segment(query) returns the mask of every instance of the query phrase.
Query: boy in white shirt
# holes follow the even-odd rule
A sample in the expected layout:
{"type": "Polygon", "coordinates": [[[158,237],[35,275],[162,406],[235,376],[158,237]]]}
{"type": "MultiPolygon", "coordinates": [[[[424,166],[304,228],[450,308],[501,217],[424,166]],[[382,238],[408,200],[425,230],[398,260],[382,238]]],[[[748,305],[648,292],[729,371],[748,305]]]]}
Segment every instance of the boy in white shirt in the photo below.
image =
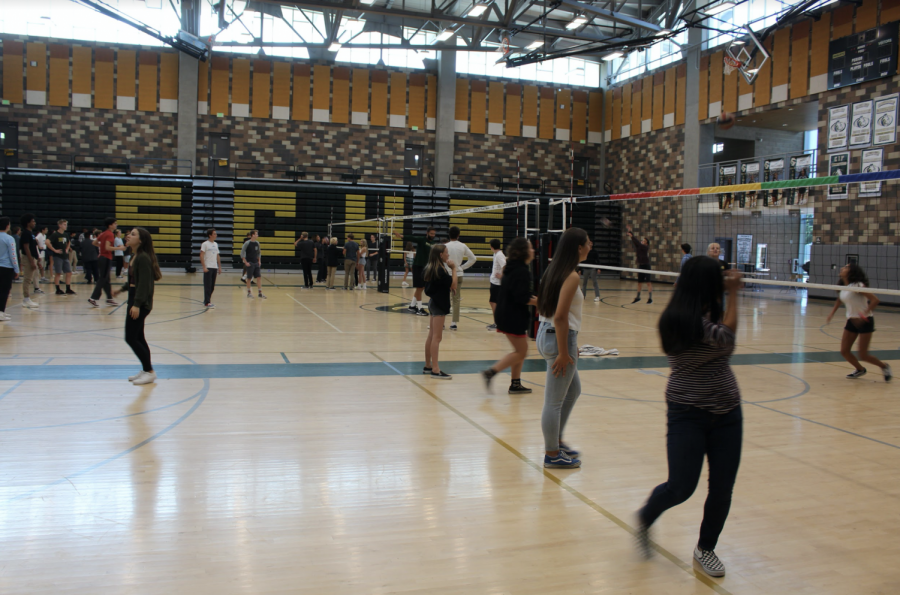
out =
{"type": "MultiPolygon", "coordinates": [[[[48,260],[46,257],[46,242],[48,235],[48,226],[42,226],[39,233],[35,237],[38,246],[39,256],[38,263],[40,278],[39,283],[49,283],[50,280],[45,276],[45,264],[48,260]]],[[[36,288],[36,293],[45,293],[39,289],[41,288],[36,288]]]]}
{"type": "Polygon", "coordinates": [[[461,293],[464,271],[474,265],[477,258],[473,252],[464,244],[458,241],[460,230],[458,226],[454,226],[449,229],[449,234],[450,241],[445,244],[446,248],[449,253],[449,259],[457,265],[456,269],[457,279],[457,287],[455,292],[451,294],[452,316],[452,322],[449,330],[457,331],[460,315],[461,293]],[[464,258],[467,259],[464,265],[462,262],[464,258]]]}
{"type": "Polygon", "coordinates": [[[201,245],[200,259],[204,275],[204,307],[211,309],[216,308],[211,302],[211,297],[214,291],[217,276],[221,268],[221,263],[218,244],[216,243],[217,233],[213,228],[207,231],[208,240],[201,245]]]}
{"type": "MultiPolygon", "coordinates": [[[[490,240],[490,246],[493,252],[493,261],[492,272],[490,278],[490,293],[489,302],[493,313],[495,313],[500,291],[501,281],[503,274],[503,270],[506,264],[506,258],[504,253],[501,248],[501,242],[497,239],[490,240]]],[[[492,331],[497,329],[496,323],[487,326],[487,330],[492,331]]]]}

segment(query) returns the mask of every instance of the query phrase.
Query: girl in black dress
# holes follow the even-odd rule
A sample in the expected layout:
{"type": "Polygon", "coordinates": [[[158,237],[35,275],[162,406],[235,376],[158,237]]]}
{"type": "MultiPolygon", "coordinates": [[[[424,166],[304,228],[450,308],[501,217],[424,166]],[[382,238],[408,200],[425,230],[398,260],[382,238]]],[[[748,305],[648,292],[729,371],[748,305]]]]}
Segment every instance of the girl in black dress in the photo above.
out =
{"type": "Polygon", "coordinates": [[[425,285],[424,290],[426,295],[431,297],[428,308],[431,318],[428,336],[425,345],[425,366],[422,374],[430,374],[432,378],[441,379],[450,379],[451,375],[441,371],[438,360],[439,356],[439,346],[441,341],[445,317],[450,313],[451,306],[450,293],[456,291],[457,287],[456,264],[449,259],[449,253],[444,244],[435,244],[431,250],[428,263],[424,269],[423,274],[425,285]]]}
{"type": "Polygon", "coordinates": [[[503,271],[495,316],[497,331],[506,335],[514,350],[481,374],[489,390],[492,378],[507,367],[511,368],[512,381],[509,390],[509,394],[530,394],[533,390],[521,385],[521,376],[523,363],[528,353],[528,345],[527,330],[533,319],[529,307],[537,305],[537,298],[532,294],[533,282],[529,265],[534,259],[534,249],[530,241],[525,238],[520,237],[514,239],[508,248],[507,263],[503,271]]]}

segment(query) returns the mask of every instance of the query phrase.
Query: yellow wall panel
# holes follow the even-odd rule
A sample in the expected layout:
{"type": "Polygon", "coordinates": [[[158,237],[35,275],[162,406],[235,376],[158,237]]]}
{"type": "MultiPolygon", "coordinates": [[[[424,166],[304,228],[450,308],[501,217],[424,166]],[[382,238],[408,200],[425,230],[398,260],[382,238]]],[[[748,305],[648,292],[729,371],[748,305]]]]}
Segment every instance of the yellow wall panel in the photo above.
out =
{"type": "Polygon", "coordinates": [[[408,124],[410,128],[416,128],[419,130],[425,130],[425,115],[426,75],[423,73],[418,73],[414,72],[409,74],[409,119],[408,124]]]}
{"type": "Polygon", "coordinates": [[[468,121],[469,96],[468,79],[458,78],[456,80],[455,109],[455,121],[468,121]]]}
{"type": "Polygon", "coordinates": [[[663,128],[663,116],[664,112],[663,108],[664,102],[665,76],[665,72],[661,71],[653,74],[653,90],[652,107],[651,130],[658,130],[663,128]]]}
{"type": "Polygon", "coordinates": [[[293,82],[291,119],[299,121],[310,121],[310,66],[307,64],[293,64],[293,82]]]}
{"type": "Polygon", "coordinates": [[[602,91],[593,91],[588,93],[588,138],[589,142],[598,142],[598,140],[592,138],[591,132],[602,135],[604,129],[603,125],[604,107],[604,99],[602,91]]]}
{"type": "Polygon", "coordinates": [[[210,60],[205,61],[198,61],[198,101],[201,105],[197,109],[202,110],[202,104],[205,103],[207,107],[205,113],[209,113],[209,66],[210,60]]]}
{"type": "Polygon", "coordinates": [[[862,0],[862,4],[857,7],[856,14],[855,32],[860,33],[873,28],[877,27],[877,22],[878,0],[862,0]]]}
{"type": "Polygon", "coordinates": [[[388,84],[388,72],[381,70],[374,70],[371,74],[371,115],[370,124],[380,126],[387,126],[388,92],[387,88],[388,84]]]}
{"type": "Polygon", "coordinates": [[[555,125],[556,133],[556,138],[569,141],[571,128],[571,106],[572,102],[571,91],[567,89],[563,89],[557,92],[556,101],[556,121],[555,125]]]}
{"type": "Polygon", "coordinates": [[[544,87],[540,87],[539,123],[538,138],[549,139],[554,138],[555,95],[552,88],[544,87]]]}
{"type": "MultiPolygon", "coordinates": [[[[724,52],[720,51],[713,54],[709,57],[709,66],[708,70],[709,82],[709,91],[708,104],[718,103],[721,107],[723,99],[724,52]]],[[[718,117],[719,113],[712,113],[711,108],[707,108],[710,110],[707,117],[710,118],[718,117]]]]}
{"type": "Polygon", "coordinates": [[[675,125],[681,125],[685,123],[686,87],[686,64],[682,63],[676,67],[676,86],[675,109],[675,125]]]}
{"type": "Polygon", "coordinates": [[[157,111],[158,73],[158,54],[153,51],[149,51],[141,50],[139,58],[139,67],[138,110],[143,111],[157,111]]]}
{"type": "Polygon", "coordinates": [[[736,70],[727,75],[723,75],[723,80],[722,109],[728,113],[733,113],[737,111],[738,83],[738,79],[743,78],[737,70],[736,70]]]}
{"type": "Polygon", "coordinates": [[[332,102],[332,114],[331,121],[337,123],[349,123],[350,99],[350,67],[336,67],[333,70],[332,75],[333,79],[332,102]]]}
{"type": "Polygon", "coordinates": [[[436,125],[437,88],[437,77],[434,75],[427,75],[427,94],[426,109],[427,127],[430,129],[434,129],[436,125]]]}
{"type": "Polygon", "coordinates": [[[508,83],[506,87],[505,104],[505,123],[504,132],[506,136],[517,137],[521,135],[522,86],[516,83],[508,83]]]}
{"type": "Polygon", "coordinates": [[[833,26],[832,39],[835,40],[849,35],[853,33],[853,27],[854,7],[851,3],[839,7],[832,12],[833,16],[833,26]]]}
{"type": "Polygon", "coordinates": [[[254,118],[270,118],[270,98],[271,76],[272,63],[267,60],[254,60],[252,66],[253,66],[252,85],[252,99],[251,116],[254,118]]]}
{"type": "Polygon", "coordinates": [[[485,81],[473,80],[469,82],[471,86],[470,113],[470,133],[486,134],[486,94],[487,86],[485,81]]]}
{"type": "Polygon", "coordinates": [[[230,61],[228,56],[217,56],[213,55],[211,62],[211,80],[209,114],[214,115],[221,113],[227,116],[230,114],[229,87],[229,77],[230,61]]]}
{"type": "Polygon", "coordinates": [[[160,57],[160,79],[159,94],[160,100],[168,100],[177,101],[178,95],[179,57],[177,53],[171,52],[163,52],[160,57]]]}
{"type": "Polygon", "coordinates": [[[312,106],[313,110],[323,110],[326,112],[330,111],[331,73],[329,65],[317,64],[313,68],[313,87],[312,106]]]}
{"type": "Polygon", "coordinates": [[[665,126],[674,124],[674,118],[676,105],[676,78],[677,68],[670,68],[664,72],[664,90],[663,113],[663,125],[665,126]]]}
{"type": "MultiPolygon", "coordinates": [[[[754,107],[768,105],[771,100],[772,59],[768,59],[762,66],[754,83],[754,107]]],[[[772,48],[772,38],[770,36],[762,43],[771,56],[772,48]]]]}
{"type": "Polygon", "coordinates": [[[796,22],[792,29],[790,85],[790,98],[796,98],[808,95],[809,77],[810,27],[810,20],[796,22]]]}
{"type": "Polygon", "coordinates": [[[97,48],[95,51],[94,74],[94,96],[93,101],[94,107],[101,109],[113,109],[114,105],[114,61],[115,55],[113,50],[108,48],[97,48]]]}
{"type": "Polygon", "coordinates": [[[4,40],[2,48],[3,50],[3,93],[2,98],[13,104],[22,104],[24,100],[23,69],[24,69],[24,44],[18,41],[4,40]]]}
{"type": "Polygon", "coordinates": [[[291,84],[290,63],[278,61],[273,64],[273,90],[272,95],[273,117],[284,119],[288,118],[290,104],[291,84]]]}
{"type": "Polygon", "coordinates": [[[231,98],[232,116],[248,117],[250,114],[250,60],[243,58],[234,58],[232,61],[231,98]]]}
{"type": "Polygon", "coordinates": [[[630,118],[628,122],[630,125],[630,136],[639,135],[641,131],[641,119],[643,82],[642,78],[632,81],[631,90],[631,98],[624,104],[630,107],[630,118]]]}
{"type": "Polygon", "coordinates": [[[572,91],[571,130],[571,140],[575,142],[587,141],[587,101],[588,97],[587,93],[579,90],[572,91]]]}
{"type": "Polygon", "coordinates": [[[92,90],[92,51],[91,47],[75,46],[72,49],[72,94],[87,95],[89,101],[92,90]]]}
{"type": "Polygon", "coordinates": [[[369,107],[369,71],[362,68],[354,68],[352,75],[352,105],[351,109],[353,113],[366,114],[366,121],[368,121],[369,107]]]}
{"type": "MultiPolygon", "coordinates": [[[[828,12],[821,15],[819,21],[813,21],[811,37],[810,69],[809,73],[810,77],[814,77],[827,74],[828,60],[828,52],[830,36],[831,18],[831,13],[828,12]]],[[[900,0],[898,0],[898,5],[900,5],[900,0]]]]}
{"type": "Polygon", "coordinates": [[[117,99],[117,109],[119,106],[119,98],[131,99],[130,104],[136,97],[136,52],[131,50],[117,50],[115,63],[116,75],[116,88],[115,95],[117,99]]]}
{"type": "Polygon", "coordinates": [[[390,115],[395,116],[406,116],[407,94],[407,88],[406,73],[400,72],[392,72],[390,75],[390,115]]]}
{"type": "Polygon", "coordinates": [[[533,137],[537,135],[538,119],[538,87],[533,85],[525,85],[523,95],[523,112],[522,119],[523,127],[527,127],[527,131],[523,128],[523,135],[533,137]]]}
{"type": "Polygon", "coordinates": [[[46,96],[47,88],[47,49],[45,43],[28,42],[26,45],[26,103],[40,105],[45,105],[47,100],[46,96]]]}
{"type": "Polygon", "coordinates": [[[69,46],[58,44],[50,44],[49,85],[48,103],[52,106],[69,106],[69,46]]]}
{"type": "Polygon", "coordinates": [[[611,120],[612,124],[611,135],[611,139],[614,140],[621,138],[622,126],[622,106],[624,95],[624,87],[619,87],[612,90],[612,111],[611,120]]]}

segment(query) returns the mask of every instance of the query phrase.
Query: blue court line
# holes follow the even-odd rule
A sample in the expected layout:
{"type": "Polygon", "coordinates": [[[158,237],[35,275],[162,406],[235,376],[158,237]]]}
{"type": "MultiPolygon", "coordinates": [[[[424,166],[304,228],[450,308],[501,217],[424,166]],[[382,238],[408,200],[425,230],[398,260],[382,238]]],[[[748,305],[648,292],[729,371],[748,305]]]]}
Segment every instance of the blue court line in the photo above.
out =
{"type": "Polygon", "coordinates": [[[289,364],[291,363],[290,361],[284,352],[282,352],[280,353],[285,362],[285,363],[289,364]]]}
{"type": "MultiPolygon", "coordinates": [[[[397,362],[296,363],[248,364],[156,365],[155,370],[160,379],[203,379],[210,378],[229,379],[252,378],[333,377],[383,376],[396,374],[417,375],[421,373],[421,361],[397,362]]],[[[134,372],[134,365],[111,365],[89,366],[60,365],[40,367],[38,375],[41,380],[89,380],[124,379],[134,372]]],[[[737,366],[844,362],[839,352],[798,352],[783,353],[736,354],[732,357],[731,364],[737,366]]],[[[667,358],[663,356],[644,356],[628,357],[617,356],[594,359],[581,358],[578,366],[581,371],[668,368],[667,358]]],[[[449,374],[476,374],[494,364],[496,360],[469,360],[465,361],[448,361],[444,364],[449,374]]],[[[36,380],[35,366],[0,365],[0,380],[36,380]]],[[[541,359],[529,359],[524,362],[523,372],[544,372],[547,364],[541,359]]],[[[884,350],[870,352],[880,359],[900,360],[900,350],[884,350]]]]}
{"type": "Polygon", "coordinates": [[[12,392],[22,384],[25,380],[20,380],[10,388],[5,391],[1,394],[0,395],[0,399],[2,399],[12,392]]]}

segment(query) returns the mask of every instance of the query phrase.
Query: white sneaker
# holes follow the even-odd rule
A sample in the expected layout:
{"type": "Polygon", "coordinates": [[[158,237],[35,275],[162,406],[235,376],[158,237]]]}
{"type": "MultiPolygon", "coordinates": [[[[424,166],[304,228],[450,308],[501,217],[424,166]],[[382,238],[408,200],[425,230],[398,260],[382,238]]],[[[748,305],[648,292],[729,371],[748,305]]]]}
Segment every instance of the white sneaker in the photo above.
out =
{"type": "Polygon", "coordinates": [[[694,559],[698,562],[705,573],[713,577],[723,577],[726,573],[725,566],[712,550],[704,550],[695,546],[694,555],[694,559]]]}
{"type": "Polygon", "coordinates": [[[134,385],[144,385],[149,384],[155,382],[157,377],[155,372],[141,372],[136,379],[132,381],[134,385]]]}
{"type": "Polygon", "coordinates": [[[39,306],[39,304],[33,301],[29,298],[27,298],[23,300],[23,307],[31,309],[37,309],[39,306]]]}
{"type": "Polygon", "coordinates": [[[599,297],[595,297],[594,300],[596,302],[600,302],[601,298],[599,297]]]}
{"type": "Polygon", "coordinates": [[[409,287],[409,284],[406,282],[402,282],[401,285],[403,287],[409,287]]]}
{"type": "Polygon", "coordinates": [[[143,373],[143,371],[140,372],[132,376],[128,377],[128,381],[131,382],[133,382],[140,377],[143,373]]]}
{"type": "Polygon", "coordinates": [[[9,321],[13,319],[9,316],[9,315],[4,312],[0,312],[0,321],[9,321]]]}
{"type": "Polygon", "coordinates": [[[451,330],[455,331],[459,329],[458,328],[456,323],[451,323],[450,327],[450,331],[451,330]]]}

